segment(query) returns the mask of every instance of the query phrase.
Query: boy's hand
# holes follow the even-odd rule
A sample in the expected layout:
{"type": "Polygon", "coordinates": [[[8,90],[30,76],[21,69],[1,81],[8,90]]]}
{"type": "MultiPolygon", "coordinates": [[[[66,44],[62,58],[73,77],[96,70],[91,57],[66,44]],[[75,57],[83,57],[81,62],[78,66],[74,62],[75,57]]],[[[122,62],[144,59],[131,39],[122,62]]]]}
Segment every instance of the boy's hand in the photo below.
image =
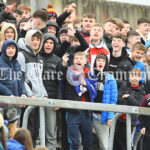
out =
{"type": "Polygon", "coordinates": [[[22,93],[21,98],[26,98],[27,97],[24,93],[23,95],[22,93]]]}
{"type": "Polygon", "coordinates": [[[144,135],[145,135],[146,128],[142,128],[141,130],[141,134],[144,135]]]}
{"type": "Polygon", "coordinates": [[[122,97],[123,99],[128,98],[130,94],[124,94],[122,97]]]}
{"type": "Polygon", "coordinates": [[[67,53],[63,55],[62,60],[63,60],[62,63],[63,66],[67,66],[67,63],[69,58],[69,54],[67,53]]]}
{"type": "Polygon", "coordinates": [[[76,5],[77,4],[73,3],[71,4],[70,4],[68,8],[67,13],[71,13],[75,10],[76,6],[76,5]]]}
{"type": "Polygon", "coordinates": [[[56,111],[60,109],[61,108],[53,108],[54,111],[56,111]]]}
{"type": "Polygon", "coordinates": [[[27,22],[26,22],[23,28],[25,31],[29,30],[32,26],[33,25],[32,18],[27,22]]]}
{"type": "Polygon", "coordinates": [[[14,3],[14,4],[6,6],[5,11],[7,13],[12,13],[16,6],[16,3],[14,3]]]}
{"type": "Polygon", "coordinates": [[[82,79],[81,82],[82,85],[86,86],[87,85],[84,79],[82,79]]]}
{"type": "Polygon", "coordinates": [[[31,96],[31,98],[37,98],[35,96],[31,96]]]}
{"type": "Polygon", "coordinates": [[[68,26],[68,30],[67,35],[68,35],[66,41],[67,39],[67,42],[71,43],[73,39],[74,35],[76,31],[74,30],[73,26],[68,26]]]}

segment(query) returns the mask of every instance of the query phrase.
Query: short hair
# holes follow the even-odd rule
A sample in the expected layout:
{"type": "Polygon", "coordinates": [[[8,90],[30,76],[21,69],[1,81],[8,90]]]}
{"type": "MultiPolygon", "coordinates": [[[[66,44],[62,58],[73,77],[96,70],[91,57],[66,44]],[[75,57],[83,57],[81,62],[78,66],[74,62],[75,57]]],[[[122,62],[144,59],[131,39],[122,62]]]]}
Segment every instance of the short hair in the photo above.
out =
{"type": "Polygon", "coordinates": [[[31,9],[29,5],[27,4],[21,4],[19,5],[18,5],[17,9],[22,10],[29,10],[31,13],[31,9]]]}
{"type": "Polygon", "coordinates": [[[125,41],[125,36],[119,33],[120,34],[116,34],[116,35],[112,37],[114,38],[121,39],[124,43],[125,41]]]}
{"type": "Polygon", "coordinates": [[[141,35],[137,32],[133,30],[131,32],[130,30],[127,34],[127,39],[130,37],[136,36],[140,36],[141,35]]]}
{"type": "Polygon", "coordinates": [[[74,52],[74,57],[77,56],[81,56],[85,57],[86,60],[87,58],[87,57],[85,53],[80,51],[75,53],[74,52]]]}
{"type": "Polygon", "coordinates": [[[90,13],[87,13],[83,14],[83,18],[87,18],[85,17],[92,19],[96,19],[96,18],[95,14],[88,12],[90,13]]]}
{"type": "Polygon", "coordinates": [[[137,25],[139,25],[143,23],[150,23],[150,20],[145,18],[140,18],[139,20],[138,18],[137,25]]]}
{"type": "Polygon", "coordinates": [[[36,37],[40,39],[41,41],[42,37],[41,33],[37,32],[36,33],[32,35],[32,37],[36,37]]]}
{"type": "Polygon", "coordinates": [[[73,26],[75,29],[75,25],[80,23],[81,21],[82,23],[82,17],[77,17],[73,22],[73,26]]]}
{"type": "Polygon", "coordinates": [[[99,59],[104,59],[106,62],[106,57],[101,53],[97,55],[96,60],[99,59]]]}
{"type": "Polygon", "coordinates": [[[133,68],[130,72],[131,75],[134,75],[142,77],[142,70],[138,68],[133,68]]]}
{"type": "Polygon", "coordinates": [[[73,24],[77,24],[81,22],[82,21],[82,17],[77,17],[73,22],[73,24]]]}
{"type": "Polygon", "coordinates": [[[143,53],[146,49],[144,45],[142,43],[138,42],[134,44],[133,43],[132,49],[133,51],[137,49],[143,51],[143,53]]]}
{"type": "Polygon", "coordinates": [[[46,11],[42,10],[38,10],[33,13],[33,18],[39,18],[46,23],[48,19],[48,13],[46,11]]]}
{"type": "Polygon", "coordinates": [[[18,9],[14,9],[13,12],[14,13],[21,15],[22,15],[22,11],[18,9]]]}
{"type": "Polygon", "coordinates": [[[122,21],[118,18],[109,18],[111,19],[107,19],[105,23],[110,22],[116,25],[120,28],[122,28],[120,29],[124,28],[124,25],[122,21]]]}
{"type": "Polygon", "coordinates": [[[48,150],[48,148],[44,146],[38,146],[34,149],[37,150],[48,150]]]}
{"type": "Polygon", "coordinates": [[[93,28],[94,27],[98,27],[103,29],[103,25],[98,23],[96,23],[91,27],[93,28]]]}
{"type": "Polygon", "coordinates": [[[123,20],[121,21],[125,24],[129,24],[131,23],[127,20],[123,20]]]}

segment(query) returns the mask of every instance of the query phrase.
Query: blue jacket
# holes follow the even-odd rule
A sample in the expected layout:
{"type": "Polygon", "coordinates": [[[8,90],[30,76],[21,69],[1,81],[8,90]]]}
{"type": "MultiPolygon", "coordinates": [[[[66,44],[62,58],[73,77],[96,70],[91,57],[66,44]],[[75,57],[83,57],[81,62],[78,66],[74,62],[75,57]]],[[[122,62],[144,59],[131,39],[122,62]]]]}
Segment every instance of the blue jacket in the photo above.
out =
{"type": "MultiPolygon", "coordinates": [[[[104,85],[103,95],[102,102],[104,104],[116,104],[117,102],[118,91],[117,86],[116,80],[114,78],[111,74],[107,73],[106,75],[106,79],[104,85]]],[[[101,118],[101,123],[107,123],[108,120],[113,118],[114,114],[114,112],[102,112],[101,116],[102,120],[101,118]]]]}
{"type": "Polygon", "coordinates": [[[145,77],[144,72],[145,74],[145,65],[140,61],[139,61],[135,63],[134,68],[139,68],[143,73],[142,72],[142,77],[141,82],[144,83],[145,77]]]}
{"type": "Polygon", "coordinates": [[[14,139],[9,139],[6,144],[7,145],[7,149],[10,150],[25,150],[24,146],[20,143],[14,139]]]}
{"type": "Polygon", "coordinates": [[[18,50],[16,42],[12,40],[6,40],[3,44],[2,49],[2,53],[0,57],[0,95],[4,95],[8,96],[12,95],[17,96],[21,96],[22,94],[26,94],[26,93],[22,76],[21,72],[21,68],[20,65],[16,59],[18,54],[18,50]],[[16,46],[16,53],[10,61],[9,57],[6,54],[6,49],[8,45],[9,45],[12,44],[16,46]]]}

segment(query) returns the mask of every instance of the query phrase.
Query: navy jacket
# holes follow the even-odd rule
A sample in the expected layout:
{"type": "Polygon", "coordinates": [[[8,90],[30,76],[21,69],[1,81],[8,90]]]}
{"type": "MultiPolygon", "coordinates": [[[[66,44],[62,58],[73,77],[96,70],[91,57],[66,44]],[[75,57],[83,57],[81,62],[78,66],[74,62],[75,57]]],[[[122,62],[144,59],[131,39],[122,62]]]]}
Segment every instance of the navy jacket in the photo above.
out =
{"type": "Polygon", "coordinates": [[[21,68],[20,65],[16,59],[18,54],[18,50],[16,42],[12,40],[7,40],[3,43],[2,50],[2,55],[0,57],[0,95],[4,95],[8,96],[12,95],[16,96],[21,96],[22,94],[26,94],[26,90],[25,89],[21,72],[21,68]],[[9,45],[12,44],[16,46],[16,53],[10,61],[9,57],[6,54],[6,49],[8,45],[9,45]],[[15,92],[17,95],[14,94],[14,89],[19,89],[17,90],[19,91],[15,92]],[[16,78],[16,80],[13,79],[16,78]],[[15,82],[16,84],[13,83],[15,82]]]}

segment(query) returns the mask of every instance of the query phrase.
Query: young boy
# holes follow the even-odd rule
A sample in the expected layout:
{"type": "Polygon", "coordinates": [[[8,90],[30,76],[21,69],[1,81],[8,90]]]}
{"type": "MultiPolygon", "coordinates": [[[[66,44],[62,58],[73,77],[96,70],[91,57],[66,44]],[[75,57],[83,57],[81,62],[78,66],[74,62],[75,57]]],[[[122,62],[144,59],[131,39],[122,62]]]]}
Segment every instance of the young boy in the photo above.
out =
{"type": "MultiPolygon", "coordinates": [[[[61,59],[57,56],[54,53],[55,47],[56,49],[57,40],[56,36],[53,34],[48,33],[44,34],[44,41],[42,50],[40,54],[41,54],[43,61],[44,65],[43,66],[43,83],[46,89],[48,96],[48,98],[59,99],[61,99],[61,91],[59,81],[59,75],[58,68],[61,61],[61,59]]],[[[53,108],[47,107],[45,107],[45,111],[46,123],[45,121],[46,127],[46,132],[45,136],[46,140],[46,146],[51,150],[56,150],[57,142],[57,135],[56,137],[57,132],[56,127],[56,111],[53,110],[53,108]]],[[[59,122],[60,124],[60,119],[59,122]]]]}
{"type": "Polygon", "coordinates": [[[49,20],[48,20],[46,24],[48,32],[49,33],[53,33],[56,37],[59,30],[58,24],[56,22],[49,20]]]}
{"type": "Polygon", "coordinates": [[[90,13],[87,13],[83,15],[82,24],[82,28],[80,32],[81,32],[81,33],[84,37],[89,44],[90,38],[90,32],[92,27],[95,23],[96,17],[94,14],[90,13]]]}
{"type": "MultiPolygon", "coordinates": [[[[107,56],[103,53],[101,53],[97,55],[95,62],[95,70],[94,70],[96,77],[97,75],[98,80],[96,84],[97,92],[97,96],[94,100],[95,103],[115,104],[116,105],[118,92],[117,85],[116,81],[112,75],[107,72],[108,66],[108,60],[107,56]]],[[[94,111],[93,114],[93,126],[95,130],[96,134],[98,138],[99,146],[101,150],[108,150],[109,134],[109,126],[110,128],[112,117],[113,119],[114,113],[112,112],[106,112],[94,111]]]]}
{"type": "Polygon", "coordinates": [[[149,20],[145,18],[140,18],[137,22],[137,24],[138,26],[136,31],[140,34],[142,44],[145,44],[148,38],[149,28],[150,24],[150,20],[149,20]]]}
{"type": "MultiPolygon", "coordinates": [[[[139,106],[140,106],[143,99],[146,94],[146,92],[144,86],[140,81],[142,77],[142,72],[141,70],[137,68],[133,68],[131,71],[129,76],[130,80],[131,81],[124,81],[119,90],[117,104],[122,105],[139,106]]],[[[115,150],[121,150],[126,149],[126,116],[124,113],[123,116],[122,114],[116,124],[115,136],[114,139],[114,146],[115,150]]],[[[131,123],[132,127],[132,128],[136,125],[137,117],[136,115],[132,115],[131,123]]]]}
{"type": "Polygon", "coordinates": [[[106,54],[108,58],[110,58],[110,54],[108,49],[106,45],[102,39],[103,35],[103,31],[104,33],[102,25],[98,24],[94,24],[92,27],[91,31],[90,32],[90,40],[91,38],[89,48],[86,53],[88,54],[90,65],[91,63],[91,71],[93,71],[94,64],[96,56],[100,53],[102,53],[106,54]]]}
{"type": "Polygon", "coordinates": [[[112,42],[112,40],[113,36],[121,32],[121,30],[124,26],[122,21],[120,19],[116,18],[112,18],[107,20],[106,21],[104,25],[104,29],[105,33],[104,34],[103,39],[108,48],[108,49],[112,48],[112,44],[111,46],[112,42]]]}
{"type": "Polygon", "coordinates": [[[24,86],[23,79],[21,74],[21,70],[20,65],[16,59],[17,59],[18,51],[17,43],[13,40],[5,40],[2,47],[2,53],[0,57],[0,68],[1,72],[0,89],[0,95],[11,96],[17,96],[26,97],[26,91],[24,86]]]}
{"type": "MultiPolygon", "coordinates": [[[[18,60],[21,66],[21,69],[24,77],[26,92],[27,90],[27,96],[33,98],[42,98],[47,97],[47,93],[43,84],[42,76],[43,68],[43,61],[41,57],[40,58],[39,53],[42,47],[43,41],[43,35],[40,30],[33,29],[27,32],[25,39],[21,38],[19,39],[18,43],[20,50],[20,51],[18,54],[18,60]]],[[[40,109],[36,108],[30,113],[28,124],[28,128],[32,134],[31,134],[33,139],[34,145],[36,144],[36,140],[38,136],[39,126],[39,110],[40,109]]]]}
{"type": "Polygon", "coordinates": [[[131,28],[130,24],[128,20],[123,20],[124,28],[122,28],[121,33],[126,37],[128,32],[129,32],[131,28]]]}
{"type": "Polygon", "coordinates": [[[145,79],[144,75],[145,71],[145,66],[141,61],[143,57],[144,53],[146,49],[143,44],[138,42],[139,43],[135,43],[132,47],[131,54],[131,59],[134,64],[133,66],[134,68],[138,68],[142,70],[143,73],[142,76],[141,82],[144,83],[144,77],[145,79]]]}
{"type": "MultiPolygon", "coordinates": [[[[89,101],[94,101],[93,97],[96,97],[96,89],[95,84],[97,80],[94,80],[86,77],[89,70],[85,67],[86,61],[86,55],[82,52],[78,52],[74,54],[74,61],[73,59],[74,66],[71,67],[67,70],[68,54],[65,54],[62,59],[63,59],[62,64],[61,70],[63,71],[64,79],[63,77],[64,91],[64,98],[65,100],[82,101],[82,102],[89,101]],[[67,75],[66,74],[67,71],[67,75]]],[[[79,131],[80,131],[82,139],[83,149],[86,150],[91,150],[92,148],[92,121],[90,117],[90,112],[86,110],[67,110],[66,118],[68,134],[68,141],[70,145],[70,149],[74,150],[78,150],[79,148],[79,131]]]]}
{"type": "Polygon", "coordinates": [[[116,78],[117,81],[122,80],[127,80],[127,77],[126,76],[128,73],[133,67],[132,63],[131,62],[128,57],[128,55],[124,47],[125,43],[125,39],[123,35],[119,34],[118,34],[114,36],[112,42],[112,49],[110,49],[110,54],[111,52],[110,57],[109,68],[109,72],[113,73],[115,78],[116,78]],[[124,73],[126,74],[123,74],[124,73]]]}
{"type": "Polygon", "coordinates": [[[47,33],[47,29],[46,24],[48,19],[48,15],[46,11],[42,10],[38,10],[34,12],[33,15],[33,20],[29,20],[27,24],[26,23],[22,30],[20,34],[21,35],[19,36],[24,38],[26,34],[26,33],[29,29],[34,28],[39,29],[43,34],[46,33],[47,33]]]}
{"type": "Polygon", "coordinates": [[[13,12],[13,16],[16,18],[17,24],[16,25],[18,25],[18,23],[19,23],[21,19],[22,11],[21,11],[17,9],[16,8],[13,12]]]}
{"type": "Polygon", "coordinates": [[[31,16],[31,9],[29,5],[27,4],[20,4],[19,6],[18,4],[17,10],[18,8],[21,12],[22,11],[21,19],[22,18],[28,18],[28,20],[31,16]]]}
{"type": "Polygon", "coordinates": [[[140,36],[138,32],[131,30],[133,31],[129,31],[127,34],[127,42],[125,47],[127,51],[129,56],[131,55],[131,51],[133,44],[138,43],[136,42],[141,42],[140,36]]]}

